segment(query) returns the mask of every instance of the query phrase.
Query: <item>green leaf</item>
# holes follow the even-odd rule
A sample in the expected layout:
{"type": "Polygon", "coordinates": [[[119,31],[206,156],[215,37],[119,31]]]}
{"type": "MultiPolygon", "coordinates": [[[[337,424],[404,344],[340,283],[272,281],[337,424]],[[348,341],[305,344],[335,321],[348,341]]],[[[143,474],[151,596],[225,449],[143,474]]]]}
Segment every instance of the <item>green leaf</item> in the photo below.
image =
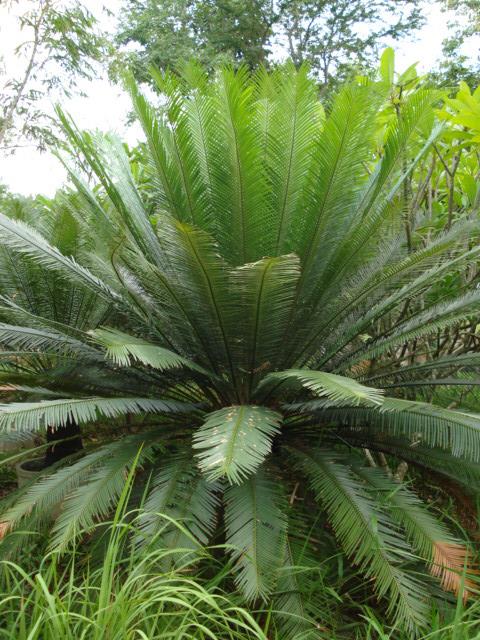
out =
{"type": "MultiPolygon", "coordinates": [[[[350,430],[342,430],[342,438],[353,446],[372,449],[374,451],[380,451],[394,456],[422,470],[429,470],[462,485],[466,493],[476,494],[480,489],[480,465],[467,459],[453,457],[450,452],[442,449],[429,447],[411,438],[390,435],[365,428],[355,427],[350,430]]],[[[334,435],[334,441],[339,440],[334,435]]]]}
{"type": "Polygon", "coordinates": [[[193,370],[208,376],[214,375],[197,365],[193,362],[169,350],[151,343],[147,341],[111,328],[100,328],[90,332],[97,342],[106,348],[106,352],[107,356],[120,366],[130,366],[133,362],[137,361],[161,371],[182,367],[193,370]]]}
{"type": "Polygon", "coordinates": [[[26,403],[18,403],[0,404],[0,430],[32,431],[51,426],[64,426],[71,419],[78,423],[95,421],[102,417],[114,418],[127,413],[168,413],[186,412],[194,410],[194,405],[168,400],[162,400],[150,398],[109,398],[93,397],[91,398],[75,398],[26,403]]]}
{"type": "Polygon", "coordinates": [[[316,449],[310,454],[292,451],[299,461],[300,468],[307,474],[317,499],[325,508],[335,534],[346,553],[355,563],[366,577],[372,579],[373,587],[379,596],[388,599],[387,612],[412,632],[427,625],[429,611],[429,595],[423,585],[413,574],[409,574],[403,566],[406,561],[411,561],[413,557],[412,551],[388,516],[364,489],[363,485],[335,452],[316,449]]]}
{"type": "Polygon", "coordinates": [[[386,47],[383,52],[380,59],[380,74],[383,81],[390,86],[393,84],[394,77],[395,63],[395,51],[390,47],[386,47]]]}
{"type": "MultiPolygon", "coordinates": [[[[61,504],[65,497],[88,480],[89,476],[107,460],[121,451],[130,438],[125,438],[96,449],[85,454],[82,458],[55,471],[47,470],[47,475],[41,476],[7,511],[2,514],[2,521],[8,522],[10,527],[14,527],[34,510],[37,515],[44,518],[51,515],[53,509],[61,504]]],[[[142,435],[130,437],[136,441],[138,449],[146,437],[142,435]]]]}
{"type": "Polygon", "coordinates": [[[303,410],[323,410],[325,420],[334,420],[352,427],[363,427],[368,426],[379,435],[407,436],[413,442],[447,450],[456,457],[480,462],[480,417],[472,413],[446,409],[427,403],[396,398],[385,398],[382,406],[377,408],[357,407],[328,407],[328,403],[315,409],[315,403],[301,405],[303,410]]]}
{"type": "Polygon", "coordinates": [[[158,433],[151,432],[121,439],[121,445],[111,451],[111,456],[106,460],[90,475],[85,483],[75,489],[67,496],[62,505],[62,510],[54,525],[50,542],[50,548],[56,551],[63,550],[74,541],[76,537],[92,529],[98,518],[104,518],[116,507],[116,501],[122,493],[128,473],[135,461],[140,464],[151,455],[151,450],[158,440],[158,433]]]}
{"type": "Polygon", "coordinates": [[[427,562],[432,574],[438,578],[443,589],[452,591],[457,594],[461,592],[466,596],[464,580],[465,569],[469,569],[467,560],[469,553],[466,545],[456,538],[452,534],[441,521],[433,516],[417,496],[405,486],[388,478],[381,469],[363,468],[358,468],[354,470],[359,477],[367,481],[376,492],[378,496],[388,508],[391,515],[404,529],[407,538],[423,560],[427,562]]]}
{"type": "MultiPolygon", "coordinates": [[[[306,559],[311,530],[307,537],[303,536],[295,541],[295,546],[300,548],[298,555],[301,559],[295,557],[292,543],[293,536],[287,535],[282,564],[279,570],[279,578],[273,595],[275,626],[279,628],[283,640],[323,640],[324,636],[318,629],[323,619],[329,617],[328,609],[331,602],[324,601],[331,598],[331,594],[322,588],[318,589],[317,575],[321,568],[318,555],[309,555],[306,559]],[[312,588],[310,582],[315,583],[312,588]]],[[[292,522],[289,518],[289,533],[291,528],[292,522]]],[[[296,528],[294,536],[299,533],[296,528]]]]}
{"type": "Polygon", "coordinates": [[[278,570],[283,559],[286,536],[286,519],[280,507],[282,498],[278,482],[266,476],[263,471],[258,471],[242,484],[229,487],[225,493],[225,519],[227,538],[227,544],[233,546],[230,552],[236,563],[235,568],[237,572],[236,583],[248,600],[252,601],[258,598],[266,599],[274,588],[278,577],[278,570]]]}
{"type": "Polygon", "coordinates": [[[383,401],[383,391],[365,386],[350,378],[326,372],[303,369],[292,369],[268,374],[259,385],[258,390],[270,387],[273,383],[282,384],[294,381],[318,396],[328,398],[336,403],[346,403],[356,405],[373,405],[380,406],[383,401]]]}
{"type": "Polygon", "coordinates": [[[157,232],[169,262],[167,273],[176,295],[181,301],[186,320],[191,326],[190,332],[197,336],[203,352],[211,363],[211,368],[217,370],[225,368],[235,385],[237,374],[232,352],[231,333],[233,329],[232,314],[228,294],[228,283],[226,265],[219,255],[214,240],[207,234],[186,224],[163,217],[158,222],[157,232]]]}
{"type": "Polygon", "coordinates": [[[368,482],[382,500],[388,507],[391,514],[405,529],[407,536],[411,543],[425,561],[432,562],[434,558],[434,551],[436,543],[458,544],[459,542],[441,521],[435,518],[414,492],[410,490],[404,485],[387,477],[382,469],[368,468],[355,468],[355,473],[368,482]]]}
{"type": "Polygon", "coordinates": [[[282,340],[294,298],[296,287],[300,274],[300,264],[297,256],[292,254],[275,258],[268,258],[237,268],[232,274],[232,283],[234,290],[239,292],[237,312],[244,317],[238,329],[240,336],[237,349],[241,354],[241,360],[246,368],[249,379],[249,390],[253,388],[255,379],[264,371],[273,367],[282,345],[282,340]]]}
{"type": "Polygon", "coordinates": [[[196,454],[201,470],[209,480],[225,477],[232,483],[239,484],[246,478],[254,473],[270,452],[273,436],[279,432],[279,426],[282,420],[282,415],[266,407],[241,405],[224,408],[207,415],[205,423],[194,435],[194,441],[193,448],[201,451],[196,454]]]}
{"type": "Polygon", "coordinates": [[[154,478],[152,488],[145,502],[139,521],[141,533],[138,537],[139,544],[148,544],[153,539],[164,548],[173,550],[184,549],[197,549],[202,545],[208,544],[217,521],[218,494],[219,486],[215,483],[207,482],[195,466],[190,455],[180,454],[172,456],[154,478]]]}
{"type": "Polygon", "coordinates": [[[0,213],[0,229],[2,233],[1,241],[2,245],[31,258],[39,265],[48,269],[57,271],[67,278],[72,278],[88,287],[109,301],[120,302],[122,297],[105,283],[84,267],[80,265],[72,258],[64,256],[57,248],[50,245],[44,237],[33,228],[20,221],[13,220],[0,213]]]}
{"type": "Polygon", "coordinates": [[[9,345],[18,349],[30,349],[55,353],[79,355],[86,355],[97,358],[102,356],[90,346],[85,344],[71,336],[47,329],[24,326],[18,326],[4,323],[0,323],[0,342],[4,345],[9,345]]]}

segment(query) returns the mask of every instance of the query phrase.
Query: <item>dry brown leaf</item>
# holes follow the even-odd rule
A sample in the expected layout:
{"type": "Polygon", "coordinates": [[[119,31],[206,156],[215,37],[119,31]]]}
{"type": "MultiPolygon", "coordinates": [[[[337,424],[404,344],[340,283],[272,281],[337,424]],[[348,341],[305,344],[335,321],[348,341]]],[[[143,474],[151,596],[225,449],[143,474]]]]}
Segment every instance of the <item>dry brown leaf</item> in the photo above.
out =
{"type": "Polygon", "coordinates": [[[11,523],[7,521],[8,522],[0,522],[0,540],[2,540],[8,532],[10,527],[10,525],[11,523]]]}
{"type": "Polygon", "coordinates": [[[465,546],[461,544],[437,541],[434,545],[433,559],[430,567],[430,571],[433,576],[438,578],[443,589],[458,595],[463,586],[463,592],[462,596],[465,601],[471,594],[474,587],[474,583],[463,575],[466,573],[472,575],[473,571],[468,560],[468,550],[465,546]]]}
{"type": "Polygon", "coordinates": [[[350,369],[351,373],[355,376],[366,375],[369,371],[370,367],[372,363],[372,360],[364,360],[353,365],[350,369]]]}

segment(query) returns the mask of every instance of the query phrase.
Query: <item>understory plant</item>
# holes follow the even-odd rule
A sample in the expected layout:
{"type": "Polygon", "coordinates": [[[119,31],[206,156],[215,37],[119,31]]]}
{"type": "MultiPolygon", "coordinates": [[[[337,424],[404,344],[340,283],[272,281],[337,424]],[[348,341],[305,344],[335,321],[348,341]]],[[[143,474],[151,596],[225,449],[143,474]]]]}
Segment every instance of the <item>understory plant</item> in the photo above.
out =
{"type": "Polygon", "coordinates": [[[480,291],[474,284],[479,250],[476,221],[454,224],[450,230],[415,242],[415,220],[409,219],[404,182],[441,132],[433,114],[439,92],[419,87],[406,97],[399,116],[390,118],[378,152],[379,121],[390,85],[363,79],[342,88],[326,114],[306,70],[285,66],[271,73],[222,68],[211,80],[193,63],[176,75],[152,72],[161,98],[152,106],[132,81],[127,82],[146,141],[134,160],[117,138],[82,132],[59,110],[72,157],[62,156],[76,190],[64,202],[83,240],[72,258],[34,225],[0,214],[0,246],[22,264],[31,265],[36,277],[21,281],[9,274],[2,292],[1,377],[11,399],[0,406],[0,428],[9,432],[106,421],[118,427],[117,437],[70,457],[13,497],[1,515],[5,544],[14,529],[49,525],[51,550],[63,551],[113,510],[129,469],[138,459],[137,487],[145,508],[133,544],[181,548],[192,555],[211,541],[224,545],[235,566],[237,587],[252,605],[270,606],[282,638],[323,637],[302,595],[297,558],[300,553],[321,562],[323,549],[314,530],[327,522],[340,548],[370,584],[396,627],[413,636],[426,627],[433,605],[448,601],[442,590],[466,597],[473,588],[466,576],[471,562],[467,545],[422,502],[409,483],[408,467],[427,469],[474,493],[480,485],[480,420],[474,413],[431,405],[423,391],[479,383],[471,375],[480,365],[480,354],[458,346],[459,331],[479,313],[480,291]],[[72,287],[85,293],[94,310],[108,310],[107,320],[90,315],[87,324],[28,307],[28,290],[43,292],[52,280],[60,282],[59,303],[72,287]],[[189,534],[164,526],[165,516],[181,520],[189,534]],[[440,296],[436,287],[447,278],[459,283],[440,296]],[[457,339],[451,352],[442,348],[456,331],[457,339]]]}
{"type": "MultiPolygon", "coordinates": [[[[0,638],[15,638],[19,640],[75,640],[79,638],[121,640],[164,640],[168,638],[172,640],[268,640],[250,612],[240,606],[238,593],[226,593],[219,585],[227,572],[215,563],[207,551],[203,554],[211,566],[210,576],[192,574],[193,558],[186,558],[182,549],[162,549],[152,545],[147,549],[136,549],[129,545],[129,538],[136,533],[137,512],[126,512],[131,483],[126,481],[113,520],[96,527],[96,544],[87,550],[77,542],[66,560],[54,553],[18,558],[14,561],[0,560],[0,638]],[[170,558],[180,558],[179,562],[165,571],[158,570],[170,558]]],[[[171,522],[181,530],[183,524],[171,522]]],[[[129,481],[135,469],[133,465],[129,481]]],[[[38,544],[32,547],[38,552],[38,544]]]]}

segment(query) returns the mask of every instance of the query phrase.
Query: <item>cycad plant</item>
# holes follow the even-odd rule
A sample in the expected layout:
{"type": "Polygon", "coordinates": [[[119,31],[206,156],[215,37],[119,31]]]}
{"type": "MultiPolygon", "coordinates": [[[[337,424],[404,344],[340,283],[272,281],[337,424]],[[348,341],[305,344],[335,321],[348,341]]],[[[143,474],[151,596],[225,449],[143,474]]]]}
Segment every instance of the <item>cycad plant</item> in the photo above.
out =
{"type": "MultiPolygon", "coordinates": [[[[404,236],[408,213],[403,181],[438,135],[433,108],[439,94],[420,88],[403,103],[401,117],[389,121],[380,155],[374,155],[380,114],[389,88],[381,82],[359,81],[342,89],[326,115],[305,69],[282,68],[271,74],[223,69],[211,81],[192,63],[178,75],[154,73],[161,97],[159,107],[151,106],[132,82],[128,82],[135,110],[146,135],[143,163],[130,163],[126,150],[114,137],[85,134],[59,111],[74,154],[98,181],[93,189],[76,169],[69,168],[77,193],[70,200],[72,214],[92,243],[73,260],[29,225],[0,215],[1,245],[20,260],[35,266],[45,283],[53,277],[73,284],[110,308],[109,322],[84,328],[57,317],[54,322],[41,311],[24,314],[7,291],[3,316],[12,310],[14,321],[0,325],[5,371],[1,378],[18,386],[18,401],[0,405],[0,427],[5,430],[114,420],[120,435],[32,484],[2,516],[3,530],[52,519],[51,547],[61,550],[112,510],[135,457],[152,474],[138,473],[138,483],[145,483],[142,534],[133,543],[146,544],[162,529],[162,544],[193,549],[214,539],[226,542],[235,565],[238,587],[252,603],[272,602],[286,638],[321,632],[301,622],[305,610],[296,565],[297,504],[304,517],[314,509],[324,514],[347,557],[362,571],[396,622],[414,634],[425,624],[439,587],[457,591],[468,562],[466,549],[402,480],[407,465],[430,469],[474,490],[480,485],[479,419],[475,415],[418,401],[422,390],[465,383],[461,373],[480,366],[480,355],[437,348],[437,343],[479,310],[480,294],[463,276],[478,258],[479,246],[468,247],[475,227],[458,226],[424,244],[408,248],[404,236]],[[447,276],[459,278],[458,295],[438,300],[434,285],[447,276]],[[190,535],[165,527],[165,516],[182,520],[190,535]],[[134,431],[121,437],[121,415],[133,420],[134,431]],[[32,359],[41,363],[41,386],[32,359]]],[[[311,552],[321,560],[322,549],[311,541],[311,552]]],[[[315,539],[314,526],[302,545],[315,539]]]]}
{"type": "MultiPolygon", "coordinates": [[[[71,329],[86,330],[108,320],[110,310],[108,304],[91,291],[73,281],[54,273],[45,274],[40,265],[5,246],[0,246],[0,320],[17,324],[34,323],[36,317],[42,317],[42,326],[55,326],[56,322],[69,325],[71,329]]],[[[5,199],[6,214],[13,219],[35,227],[48,242],[55,245],[61,252],[73,258],[83,255],[92,246],[90,237],[82,231],[82,226],[75,216],[75,194],[61,194],[56,198],[50,199],[39,197],[34,200],[11,197],[5,199]]],[[[53,363],[51,353],[41,359],[36,349],[26,349],[2,352],[0,363],[3,379],[20,391],[27,371],[31,380],[33,375],[39,396],[45,395],[44,385],[48,386],[54,364],[57,375],[61,375],[63,360],[56,355],[53,363]]],[[[78,425],[70,420],[65,426],[52,426],[46,429],[47,440],[51,444],[41,457],[25,462],[25,468],[35,470],[51,464],[81,448],[78,425]]],[[[36,391],[27,385],[24,390],[32,396],[36,391]]],[[[21,442],[25,435],[20,432],[15,433],[21,442]]]]}

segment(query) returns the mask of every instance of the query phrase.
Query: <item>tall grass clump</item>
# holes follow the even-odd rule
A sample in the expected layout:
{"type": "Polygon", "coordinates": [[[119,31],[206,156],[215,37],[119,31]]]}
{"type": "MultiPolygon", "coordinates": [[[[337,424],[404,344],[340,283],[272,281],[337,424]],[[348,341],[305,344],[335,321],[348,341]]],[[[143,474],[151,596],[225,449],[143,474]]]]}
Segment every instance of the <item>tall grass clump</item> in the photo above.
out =
{"type": "MultiPolygon", "coordinates": [[[[125,512],[130,491],[128,481],[114,519],[110,523],[99,525],[92,535],[90,544],[83,548],[75,546],[66,554],[46,553],[37,565],[23,553],[25,560],[22,564],[4,558],[0,563],[0,637],[19,640],[152,640],[190,640],[268,640],[250,612],[240,606],[238,594],[225,592],[219,585],[225,574],[211,561],[208,577],[192,570],[193,558],[190,549],[165,549],[154,544],[140,550],[134,543],[139,531],[135,524],[138,514],[125,512]]],[[[180,530],[185,531],[181,523],[173,523],[180,530]]]]}

